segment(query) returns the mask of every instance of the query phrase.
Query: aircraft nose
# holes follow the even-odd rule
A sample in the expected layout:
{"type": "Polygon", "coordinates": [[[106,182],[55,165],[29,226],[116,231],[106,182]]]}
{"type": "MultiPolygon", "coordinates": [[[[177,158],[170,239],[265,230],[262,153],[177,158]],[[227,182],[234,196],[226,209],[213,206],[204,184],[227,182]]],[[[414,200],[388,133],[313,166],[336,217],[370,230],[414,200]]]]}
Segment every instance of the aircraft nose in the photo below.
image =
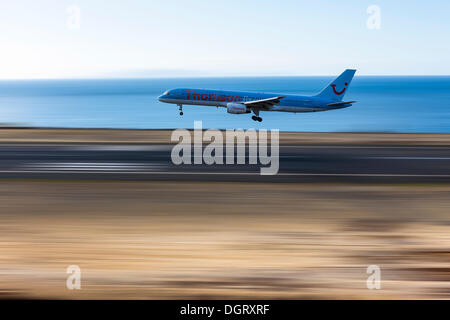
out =
{"type": "Polygon", "coordinates": [[[166,102],[167,97],[169,93],[169,91],[164,92],[162,95],[161,94],[158,98],[158,100],[161,102],[166,102]]]}

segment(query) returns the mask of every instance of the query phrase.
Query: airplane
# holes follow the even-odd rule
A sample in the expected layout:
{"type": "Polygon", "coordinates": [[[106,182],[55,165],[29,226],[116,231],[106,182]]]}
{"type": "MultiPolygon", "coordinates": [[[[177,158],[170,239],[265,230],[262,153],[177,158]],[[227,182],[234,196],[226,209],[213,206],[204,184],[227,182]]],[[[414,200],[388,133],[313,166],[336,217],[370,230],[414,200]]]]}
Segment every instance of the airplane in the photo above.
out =
{"type": "Polygon", "coordinates": [[[292,95],[252,92],[196,89],[192,89],[180,88],[168,90],[158,97],[158,100],[165,103],[175,104],[179,106],[180,115],[183,115],[183,105],[191,105],[208,106],[225,107],[230,114],[247,114],[253,112],[252,120],[261,122],[260,112],[267,111],[289,112],[294,113],[326,111],[350,107],[355,101],[342,101],[344,96],[348,89],[352,80],[356,70],[352,69],[347,69],[319,93],[317,95],[309,96],[292,95]]]}

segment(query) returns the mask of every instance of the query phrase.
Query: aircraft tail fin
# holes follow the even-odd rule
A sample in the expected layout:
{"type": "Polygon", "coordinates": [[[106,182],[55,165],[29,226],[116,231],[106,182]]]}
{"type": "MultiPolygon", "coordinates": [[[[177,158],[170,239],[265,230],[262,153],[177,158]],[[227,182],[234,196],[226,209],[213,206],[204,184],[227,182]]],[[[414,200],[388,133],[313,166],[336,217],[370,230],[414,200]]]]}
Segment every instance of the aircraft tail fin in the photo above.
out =
{"type": "Polygon", "coordinates": [[[338,101],[342,101],[343,98],[347,90],[348,89],[356,71],[357,70],[351,69],[347,69],[339,76],[320,92],[316,97],[338,101]]]}

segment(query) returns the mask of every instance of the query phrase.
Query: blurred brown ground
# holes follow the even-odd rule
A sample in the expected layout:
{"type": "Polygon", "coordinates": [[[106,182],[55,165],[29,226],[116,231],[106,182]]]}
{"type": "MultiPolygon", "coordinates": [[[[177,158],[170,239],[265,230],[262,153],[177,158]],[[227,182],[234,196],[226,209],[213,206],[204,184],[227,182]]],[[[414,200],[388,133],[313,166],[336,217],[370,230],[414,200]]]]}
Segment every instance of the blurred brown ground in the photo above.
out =
{"type": "MultiPolygon", "coordinates": [[[[0,128],[0,143],[15,143],[20,142],[37,143],[78,143],[159,143],[165,144],[170,143],[170,139],[172,130],[146,130],[118,129],[114,130],[108,129],[62,129],[40,128],[7,128],[0,128]]],[[[336,133],[280,132],[280,144],[371,144],[394,145],[406,145],[410,144],[419,145],[450,145],[450,134],[404,133],[336,133]]]]}
{"type": "MultiPolygon", "coordinates": [[[[36,180],[0,179],[0,298],[127,299],[265,298],[270,299],[337,299],[450,298],[450,184],[401,185],[273,183],[181,182],[148,182],[36,180]],[[82,273],[82,290],[66,290],[66,267],[78,264],[82,273]],[[375,264],[381,268],[381,290],[368,290],[366,268],[375,264]]],[[[68,142],[99,143],[169,143],[171,130],[119,130],[29,129],[8,128],[0,130],[0,143],[68,142]]],[[[450,145],[450,134],[336,133],[280,133],[281,144],[353,144],[450,145]]]]}
{"type": "Polygon", "coordinates": [[[46,181],[2,180],[0,186],[0,298],[129,299],[193,299],[200,298],[335,299],[450,298],[450,185],[389,185],[237,183],[46,181]],[[66,290],[66,267],[78,264],[82,273],[81,290],[66,290]],[[367,290],[366,285],[366,267],[373,264],[381,267],[381,290],[367,290]]]}

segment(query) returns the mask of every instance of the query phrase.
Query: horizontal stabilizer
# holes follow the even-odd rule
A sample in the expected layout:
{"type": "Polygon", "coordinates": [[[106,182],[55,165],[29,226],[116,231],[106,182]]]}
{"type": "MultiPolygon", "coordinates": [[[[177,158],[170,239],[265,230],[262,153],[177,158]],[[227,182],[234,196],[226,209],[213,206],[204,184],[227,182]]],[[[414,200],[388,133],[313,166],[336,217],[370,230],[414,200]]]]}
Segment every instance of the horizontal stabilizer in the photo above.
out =
{"type": "Polygon", "coordinates": [[[346,102],[341,102],[331,103],[326,106],[336,106],[350,104],[356,103],[358,101],[348,101],[346,102]]]}

